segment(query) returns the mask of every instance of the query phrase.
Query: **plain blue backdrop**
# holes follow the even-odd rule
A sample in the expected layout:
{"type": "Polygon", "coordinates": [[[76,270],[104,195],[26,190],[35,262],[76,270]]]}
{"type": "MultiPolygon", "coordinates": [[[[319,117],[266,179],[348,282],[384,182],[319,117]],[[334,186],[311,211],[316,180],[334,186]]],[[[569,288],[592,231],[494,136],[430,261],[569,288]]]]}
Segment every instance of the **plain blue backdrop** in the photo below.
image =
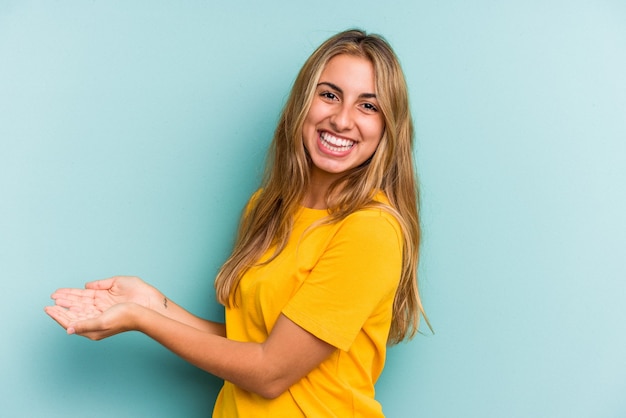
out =
{"type": "Polygon", "coordinates": [[[436,332],[392,348],[376,392],[388,417],[626,417],[626,90],[626,4],[622,1],[319,1],[315,2],[195,1],[4,1],[0,2],[0,265],[2,336],[0,391],[3,417],[203,417],[209,415],[221,381],[183,362],[143,335],[130,333],[97,343],[66,334],[42,312],[52,290],[118,274],[137,274],[198,315],[220,320],[223,311],[215,301],[211,280],[229,252],[241,207],[258,184],[265,154],[279,113],[299,67],[320,42],[339,30],[355,26],[385,35],[400,56],[407,78],[416,126],[416,156],[421,179],[424,237],[420,275],[424,302],[436,332]]]}

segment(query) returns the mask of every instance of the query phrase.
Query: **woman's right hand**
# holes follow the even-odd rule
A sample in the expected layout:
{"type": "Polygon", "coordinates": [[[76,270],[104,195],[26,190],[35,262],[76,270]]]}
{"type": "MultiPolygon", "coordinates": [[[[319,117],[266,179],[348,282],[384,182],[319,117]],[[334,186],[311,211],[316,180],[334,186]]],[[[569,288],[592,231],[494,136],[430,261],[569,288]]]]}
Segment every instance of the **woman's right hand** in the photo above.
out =
{"type": "Polygon", "coordinates": [[[55,291],[51,296],[57,306],[73,311],[88,311],[101,313],[113,306],[122,303],[132,302],[150,309],[155,309],[167,304],[165,297],[155,288],[137,277],[125,276],[117,276],[111,278],[87,283],[84,289],[70,288],[62,288],[55,291]]]}
{"type": "MultiPolygon", "coordinates": [[[[138,305],[195,328],[216,335],[225,336],[226,332],[224,324],[203,319],[192,314],[165,297],[159,290],[136,277],[124,276],[118,276],[107,279],[90,282],[86,284],[84,289],[72,288],[62,288],[55,291],[50,297],[55,301],[55,305],[46,307],[45,312],[66,329],[75,322],[88,319],[93,320],[100,318],[104,321],[113,318],[112,313],[122,313],[128,311],[124,306],[138,305]],[[101,315],[115,307],[112,311],[103,316],[101,315]]],[[[113,334],[99,333],[98,338],[113,334]]],[[[91,322],[97,329],[100,323],[91,322]]],[[[115,316],[119,320],[119,315],[115,316]]]]}

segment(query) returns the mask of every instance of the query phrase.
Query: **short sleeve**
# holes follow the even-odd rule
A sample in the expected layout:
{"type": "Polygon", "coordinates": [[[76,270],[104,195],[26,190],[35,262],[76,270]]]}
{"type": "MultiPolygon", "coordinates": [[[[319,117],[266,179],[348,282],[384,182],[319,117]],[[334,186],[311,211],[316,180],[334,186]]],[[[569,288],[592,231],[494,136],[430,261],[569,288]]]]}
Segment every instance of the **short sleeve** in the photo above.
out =
{"type": "Polygon", "coordinates": [[[376,310],[383,301],[388,301],[396,291],[400,279],[402,264],[402,238],[398,223],[391,214],[377,209],[356,212],[345,219],[336,231],[324,252],[298,290],[283,309],[282,313],[304,329],[321,339],[343,350],[347,351],[367,320],[376,310]]]}

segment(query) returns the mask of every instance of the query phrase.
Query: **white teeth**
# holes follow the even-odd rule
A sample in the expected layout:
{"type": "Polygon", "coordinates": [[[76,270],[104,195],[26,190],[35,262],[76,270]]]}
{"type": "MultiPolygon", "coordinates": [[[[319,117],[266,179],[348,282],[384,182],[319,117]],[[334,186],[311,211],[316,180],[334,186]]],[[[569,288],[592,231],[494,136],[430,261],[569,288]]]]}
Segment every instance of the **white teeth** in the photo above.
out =
{"type": "Polygon", "coordinates": [[[320,136],[325,146],[329,149],[337,152],[350,150],[349,149],[353,146],[355,142],[347,139],[338,138],[326,132],[322,132],[320,136]]]}

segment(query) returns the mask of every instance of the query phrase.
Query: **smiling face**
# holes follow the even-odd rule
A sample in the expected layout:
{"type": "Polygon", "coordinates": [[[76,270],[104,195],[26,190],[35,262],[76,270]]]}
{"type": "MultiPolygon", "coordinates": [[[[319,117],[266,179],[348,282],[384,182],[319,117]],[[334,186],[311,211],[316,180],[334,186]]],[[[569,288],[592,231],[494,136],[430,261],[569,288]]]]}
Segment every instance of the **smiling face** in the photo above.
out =
{"type": "Polygon", "coordinates": [[[375,91],[374,68],[369,60],[357,56],[342,54],[329,59],[320,77],[310,108],[303,125],[303,141],[312,161],[311,177],[313,181],[334,180],[343,173],[360,165],[370,158],[376,150],[384,131],[384,119],[378,107],[375,91]]]}

